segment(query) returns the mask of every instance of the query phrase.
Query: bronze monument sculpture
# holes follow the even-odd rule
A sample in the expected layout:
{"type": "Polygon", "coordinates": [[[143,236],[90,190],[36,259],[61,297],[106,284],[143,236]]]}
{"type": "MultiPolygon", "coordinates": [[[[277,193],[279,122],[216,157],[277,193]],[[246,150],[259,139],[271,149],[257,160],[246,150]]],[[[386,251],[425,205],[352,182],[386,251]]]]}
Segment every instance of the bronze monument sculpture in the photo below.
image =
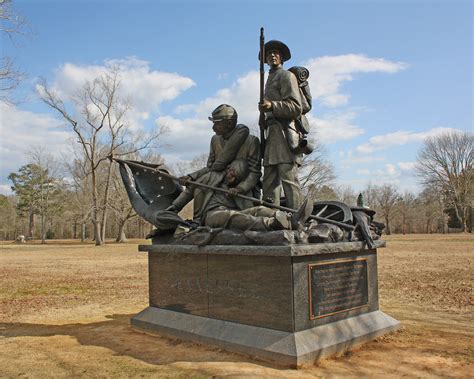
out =
{"type": "Polygon", "coordinates": [[[263,27],[260,34],[260,99],[258,104],[260,139],[250,134],[247,126],[238,123],[237,111],[231,105],[223,104],[216,107],[209,118],[215,133],[210,142],[210,150],[206,167],[178,178],[158,165],[117,159],[124,184],[131,202],[138,214],[155,226],[151,245],[140,245],[139,249],[148,253],[149,265],[150,306],[131,319],[133,327],[215,345],[293,367],[342,351],[398,328],[399,322],[379,310],[377,278],[377,249],[386,245],[379,238],[384,226],[373,221],[375,212],[365,207],[360,195],[357,205],[352,207],[338,201],[319,201],[304,196],[298,181],[298,170],[303,154],[311,154],[312,149],[307,137],[309,125],[305,115],[313,107],[308,82],[309,70],[296,66],[286,70],[281,66],[291,58],[290,50],[283,42],[274,40],[264,43],[263,27]],[[192,200],[194,206],[193,219],[185,220],[177,213],[192,200]],[[264,87],[264,61],[271,68],[264,87]]]}

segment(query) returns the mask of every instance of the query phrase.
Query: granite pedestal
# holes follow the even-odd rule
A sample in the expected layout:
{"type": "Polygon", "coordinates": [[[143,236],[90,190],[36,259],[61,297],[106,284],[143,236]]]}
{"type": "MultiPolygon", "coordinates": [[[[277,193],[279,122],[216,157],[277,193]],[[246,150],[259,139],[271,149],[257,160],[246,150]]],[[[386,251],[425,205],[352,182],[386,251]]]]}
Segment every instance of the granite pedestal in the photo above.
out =
{"type": "MultiPolygon", "coordinates": [[[[150,306],[132,318],[131,323],[136,328],[198,342],[213,344],[228,350],[251,355],[283,365],[293,367],[348,350],[357,345],[374,339],[399,327],[399,322],[379,310],[377,275],[377,249],[367,249],[362,241],[321,244],[305,244],[282,246],[240,246],[140,245],[140,251],[149,252],[149,288],[150,306]]],[[[376,241],[376,248],[384,247],[384,241],[376,241]]]]}

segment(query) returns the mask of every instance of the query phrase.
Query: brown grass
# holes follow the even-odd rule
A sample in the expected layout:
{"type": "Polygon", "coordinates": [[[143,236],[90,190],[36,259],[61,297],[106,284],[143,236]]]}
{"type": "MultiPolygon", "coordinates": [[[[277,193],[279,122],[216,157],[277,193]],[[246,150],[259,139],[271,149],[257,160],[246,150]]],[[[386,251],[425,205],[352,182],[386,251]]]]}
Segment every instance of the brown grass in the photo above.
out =
{"type": "Polygon", "coordinates": [[[389,236],[387,248],[379,250],[379,282],[381,309],[403,322],[403,330],[367,344],[347,355],[322,361],[316,366],[309,366],[299,370],[288,370],[214,348],[133,331],[129,325],[129,318],[147,306],[147,256],[137,252],[137,244],[145,241],[132,241],[127,244],[110,244],[102,247],[70,241],[52,241],[45,245],[30,242],[24,245],[3,243],[0,248],[0,377],[72,377],[287,377],[467,377],[473,373],[473,354],[472,295],[473,279],[472,258],[474,239],[470,234],[452,235],[421,235],[389,236]]]}

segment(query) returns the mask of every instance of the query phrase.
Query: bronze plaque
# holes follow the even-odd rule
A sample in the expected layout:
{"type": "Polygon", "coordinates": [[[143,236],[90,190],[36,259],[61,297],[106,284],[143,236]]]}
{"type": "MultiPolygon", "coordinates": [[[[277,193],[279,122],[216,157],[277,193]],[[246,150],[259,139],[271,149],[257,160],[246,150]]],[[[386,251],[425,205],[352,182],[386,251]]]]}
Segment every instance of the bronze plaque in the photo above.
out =
{"type": "Polygon", "coordinates": [[[368,286],[367,259],[362,259],[340,260],[337,261],[313,264],[308,265],[309,271],[309,289],[310,319],[314,319],[331,315],[337,313],[346,311],[368,305],[368,286]]]}

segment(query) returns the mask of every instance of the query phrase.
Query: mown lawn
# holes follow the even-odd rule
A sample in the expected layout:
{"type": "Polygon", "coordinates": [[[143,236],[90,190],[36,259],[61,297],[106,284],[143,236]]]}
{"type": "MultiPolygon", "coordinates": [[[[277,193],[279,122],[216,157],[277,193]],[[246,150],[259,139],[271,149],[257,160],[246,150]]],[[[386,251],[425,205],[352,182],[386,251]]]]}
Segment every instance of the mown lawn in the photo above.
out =
{"type": "Polygon", "coordinates": [[[474,334],[472,315],[473,261],[474,237],[469,234],[450,235],[396,235],[387,237],[388,247],[379,251],[379,279],[380,303],[382,310],[401,321],[404,329],[358,348],[350,354],[321,361],[316,365],[296,370],[284,369],[240,355],[228,353],[220,349],[138,332],[130,328],[128,319],[148,305],[147,255],[137,252],[137,244],[149,241],[132,241],[127,244],[110,244],[100,247],[75,241],[53,241],[45,245],[30,242],[22,246],[4,242],[0,247],[0,377],[26,376],[31,377],[233,377],[346,377],[467,377],[472,375],[474,351],[472,341],[474,334]]]}

